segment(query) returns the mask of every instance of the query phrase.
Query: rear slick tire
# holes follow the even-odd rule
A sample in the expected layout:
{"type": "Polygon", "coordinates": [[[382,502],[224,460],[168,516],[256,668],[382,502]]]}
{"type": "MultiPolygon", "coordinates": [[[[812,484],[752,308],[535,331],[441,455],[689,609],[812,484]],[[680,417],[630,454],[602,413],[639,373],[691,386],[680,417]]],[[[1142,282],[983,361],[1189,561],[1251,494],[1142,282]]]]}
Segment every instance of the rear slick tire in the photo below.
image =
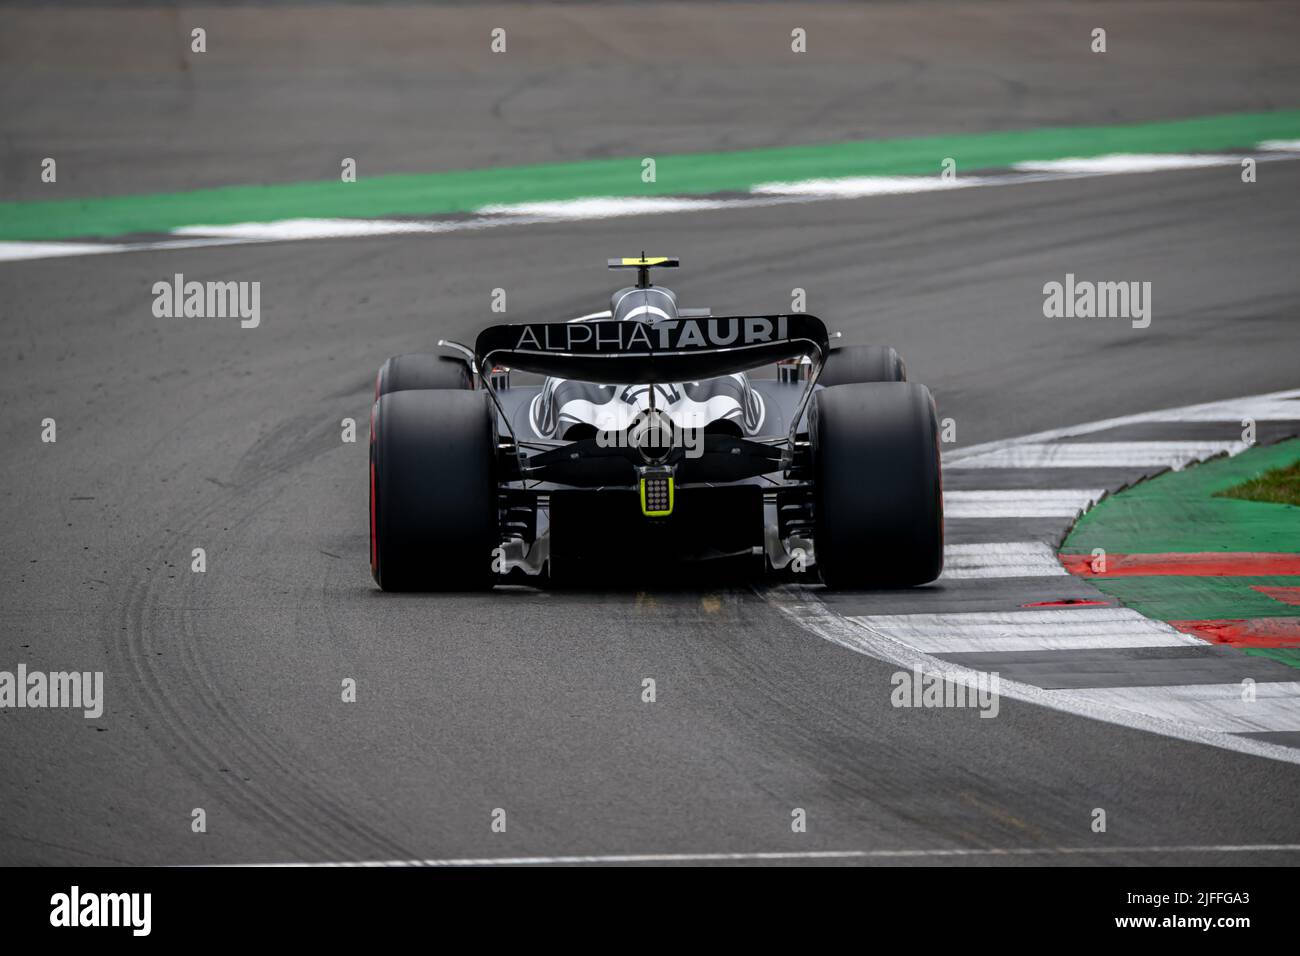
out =
{"type": "Polygon", "coordinates": [[[832,349],[817,382],[827,387],[845,384],[876,382],[906,382],[906,366],[898,352],[893,347],[871,346],[846,346],[832,349]]]}
{"type": "Polygon", "coordinates": [[[815,556],[822,582],[829,588],[899,588],[924,584],[939,578],[943,564],[943,526],[942,489],[937,422],[932,396],[925,386],[913,383],[860,383],[818,390],[811,403],[810,434],[814,462],[815,556]]]}
{"type": "Polygon", "coordinates": [[[434,353],[407,353],[391,357],[384,362],[377,375],[375,389],[376,400],[386,394],[407,390],[444,389],[469,390],[473,388],[473,377],[468,363],[460,358],[434,353]]]}
{"type": "Polygon", "coordinates": [[[444,390],[403,390],[381,396],[373,408],[370,450],[371,565],[374,579],[385,591],[480,590],[494,585],[493,551],[499,544],[497,505],[495,416],[482,391],[444,390]]]}

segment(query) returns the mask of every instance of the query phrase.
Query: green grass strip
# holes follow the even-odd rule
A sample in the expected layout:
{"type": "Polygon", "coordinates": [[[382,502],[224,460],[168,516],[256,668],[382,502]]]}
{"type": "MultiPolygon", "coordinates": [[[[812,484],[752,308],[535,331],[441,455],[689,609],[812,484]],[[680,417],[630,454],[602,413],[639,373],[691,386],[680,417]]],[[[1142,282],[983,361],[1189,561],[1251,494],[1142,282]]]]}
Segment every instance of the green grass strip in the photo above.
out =
{"type": "Polygon", "coordinates": [[[0,203],[0,240],[50,240],[164,231],[187,225],[218,225],[306,217],[372,217],[470,212],[486,205],[610,196],[695,195],[744,190],[763,182],[868,175],[939,175],[942,159],[953,157],[959,174],[1032,160],[1046,160],[1120,152],[1163,153],[1249,148],[1266,139],[1300,139],[1300,109],[1126,125],[1057,128],[809,145],[724,152],[656,156],[656,182],[642,183],[642,156],[476,170],[364,176],[354,183],[323,181],[270,185],[238,185],[176,193],[0,203]]]}
{"type": "Polygon", "coordinates": [[[1273,469],[1232,488],[1215,492],[1215,497],[1225,497],[1267,503],[1300,506],[1300,459],[1288,466],[1273,469]]]}
{"type": "Polygon", "coordinates": [[[1218,459],[1151,479],[1107,499],[1080,518],[1061,550],[1067,553],[1090,553],[1095,548],[1104,548],[1108,553],[1225,552],[1300,553],[1300,507],[1214,496],[1218,492],[1231,489],[1278,468],[1288,467],[1300,460],[1300,438],[1273,445],[1256,447],[1233,458],[1218,459]]]}

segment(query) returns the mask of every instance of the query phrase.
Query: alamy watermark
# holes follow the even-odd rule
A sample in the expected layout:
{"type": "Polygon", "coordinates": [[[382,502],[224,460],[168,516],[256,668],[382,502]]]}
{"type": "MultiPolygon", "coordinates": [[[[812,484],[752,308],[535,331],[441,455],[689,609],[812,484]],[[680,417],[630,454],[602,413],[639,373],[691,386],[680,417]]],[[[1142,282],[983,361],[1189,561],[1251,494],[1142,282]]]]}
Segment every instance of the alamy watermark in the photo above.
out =
{"type": "Polygon", "coordinates": [[[135,937],[148,936],[151,931],[151,892],[105,893],[82,892],[79,886],[73,885],[68,893],[57,893],[51,896],[50,926],[61,928],[94,927],[129,927],[135,937]]]}
{"type": "Polygon", "coordinates": [[[1151,324],[1152,312],[1151,281],[1102,281],[1076,280],[1074,273],[1067,273],[1064,282],[1050,281],[1043,286],[1043,316],[1050,318],[1122,318],[1131,320],[1132,328],[1145,329],[1151,324]]]}
{"type": "Polygon", "coordinates": [[[28,671],[25,663],[19,663],[14,671],[0,670],[0,708],[65,708],[82,709],[86,719],[98,719],[103,713],[103,672],[56,672],[28,671]]]}
{"type": "Polygon", "coordinates": [[[997,717],[1000,706],[1000,678],[997,672],[966,672],[922,671],[919,667],[909,671],[896,671],[891,678],[891,704],[896,708],[970,708],[979,710],[981,719],[997,717]]]}
{"type": "Polygon", "coordinates": [[[654,420],[647,416],[637,421],[632,427],[625,430],[603,429],[597,431],[595,437],[596,445],[601,448],[629,448],[639,450],[653,458],[666,456],[672,449],[681,448],[688,459],[700,458],[704,453],[705,429],[680,426],[665,418],[654,420]]]}
{"type": "Polygon", "coordinates": [[[190,317],[207,318],[239,317],[241,328],[257,328],[260,324],[260,281],[210,281],[206,282],[186,281],[182,273],[176,273],[171,282],[164,280],[154,283],[151,290],[154,296],[153,315],[158,318],[190,317]]]}

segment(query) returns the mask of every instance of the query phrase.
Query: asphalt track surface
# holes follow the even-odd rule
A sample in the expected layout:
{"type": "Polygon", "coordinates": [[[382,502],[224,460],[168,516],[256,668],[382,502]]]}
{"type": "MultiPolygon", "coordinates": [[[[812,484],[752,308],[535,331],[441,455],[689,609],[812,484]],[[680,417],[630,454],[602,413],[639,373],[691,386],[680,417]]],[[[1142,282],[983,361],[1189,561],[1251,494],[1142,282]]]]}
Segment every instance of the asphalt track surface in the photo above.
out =
{"type": "Polygon", "coordinates": [[[169,4],[157,7],[0,7],[0,199],[162,192],[224,185],[336,178],[341,156],[355,157],[361,176],[868,139],[1150,121],[1294,107],[1300,76],[1293,39],[1300,30],[1300,4],[1139,1],[1105,4],[1027,0],[907,3],[635,3],[276,5],[169,4]],[[40,160],[53,154],[59,159],[59,193],[39,181],[40,160]],[[507,30],[507,53],[491,54],[486,38],[496,26],[507,30]],[[208,52],[190,53],[190,29],[207,29],[208,52]],[[791,29],[807,30],[808,53],[791,53],[791,29]],[[1107,29],[1107,53],[1091,53],[1091,30],[1107,29]]]}
{"type": "MultiPolygon", "coordinates": [[[[203,863],[778,851],[1043,849],[1042,857],[900,857],[877,862],[1088,862],[1051,847],[1300,844],[1300,766],[1168,739],[1005,699],[994,721],[967,710],[898,710],[889,705],[893,666],[818,640],[745,585],[594,593],[501,589],[489,595],[386,595],[373,588],[367,565],[365,424],[375,368],[388,355],[472,335],[488,321],[491,288],[507,288],[511,318],[561,318],[599,309],[611,284],[604,258],[644,250],[683,257],[675,286],[685,303],[739,311],[785,307],[795,286],[847,341],[896,344],[968,444],[1095,419],[1296,386],[1294,237],[1300,232],[1300,167],[1284,161],[1245,186],[1231,167],[721,212],[529,226],[441,237],[341,240],[9,263],[0,268],[4,525],[0,526],[0,648],[7,663],[106,671],[108,710],[98,722],[67,711],[0,711],[0,862],[203,863]],[[1155,319],[1146,331],[1108,320],[1044,320],[1041,284],[1065,275],[1151,280],[1155,319]],[[161,322],[150,315],[151,285],[179,271],[188,278],[262,281],[262,328],[216,319],[161,322]],[[338,441],[343,416],[363,423],[356,445],[338,441]],[[39,422],[57,418],[58,443],[39,443],[39,422]],[[791,833],[790,808],[807,809],[808,833],[791,833]],[[207,549],[208,572],[189,572],[191,548],[207,549]],[[1107,809],[1108,833],[1089,831],[1093,807],[1107,809]],[[358,702],[340,703],[340,680],[357,680],[358,702]],[[208,833],[191,833],[192,808],[206,809],[208,833]],[[657,680],[658,702],[640,702],[644,677],[657,680]],[[495,807],[507,809],[507,833],[490,832],[495,807]]],[[[1110,856],[1119,863],[1295,862],[1296,854],[1168,852],[1110,856]]],[[[1005,110],[1035,98],[1008,91],[1005,110]]],[[[1227,108],[1258,106],[1247,90],[1227,108]]]]}

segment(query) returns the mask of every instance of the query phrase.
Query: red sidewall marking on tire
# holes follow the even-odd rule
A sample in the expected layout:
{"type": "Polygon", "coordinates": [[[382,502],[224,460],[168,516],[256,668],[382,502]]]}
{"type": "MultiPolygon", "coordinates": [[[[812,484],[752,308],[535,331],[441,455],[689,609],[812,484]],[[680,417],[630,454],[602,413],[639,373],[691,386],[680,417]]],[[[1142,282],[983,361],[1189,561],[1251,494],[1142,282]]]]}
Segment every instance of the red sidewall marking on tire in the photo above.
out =
{"type": "Polygon", "coordinates": [[[370,478],[370,558],[373,575],[378,573],[377,552],[376,507],[376,478],[375,463],[376,443],[375,410],[373,404],[370,415],[370,460],[369,464],[370,478]]]}

